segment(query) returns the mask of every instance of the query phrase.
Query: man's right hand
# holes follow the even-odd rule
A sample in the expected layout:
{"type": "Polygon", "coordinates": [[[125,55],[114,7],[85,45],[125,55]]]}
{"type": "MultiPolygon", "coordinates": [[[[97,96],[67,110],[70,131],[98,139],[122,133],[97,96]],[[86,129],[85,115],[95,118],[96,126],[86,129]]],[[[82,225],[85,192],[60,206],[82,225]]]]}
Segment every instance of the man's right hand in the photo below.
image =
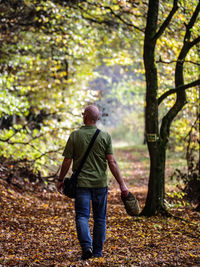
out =
{"type": "Polygon", "coordinates": [[[63,182],[64,181],[58,181],[57,184],[57,188],[58,192],[62,194],[64,185],[63,182]]]}
{"type": "Polygon", "coordinates": [[[129,193],[129,191],[125,183],[122,183],[120,186],[120,188],[122,196],[127,197],[129,193]]]}

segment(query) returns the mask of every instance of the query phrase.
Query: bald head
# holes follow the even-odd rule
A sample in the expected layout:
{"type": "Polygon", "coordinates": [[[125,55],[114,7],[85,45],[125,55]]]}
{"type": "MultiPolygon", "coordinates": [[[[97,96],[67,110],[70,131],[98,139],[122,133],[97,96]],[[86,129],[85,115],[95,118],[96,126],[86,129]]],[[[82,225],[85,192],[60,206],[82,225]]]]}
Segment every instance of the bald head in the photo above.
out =
{"type": "Polygon", "coordinates": [[[96,123],[100,118],[100,113],[98,107],[97,107],[93,105],[88,105],[84,110],[84,123],[86,124],[90,123],[88,124],[96,124],[96,123]]]}

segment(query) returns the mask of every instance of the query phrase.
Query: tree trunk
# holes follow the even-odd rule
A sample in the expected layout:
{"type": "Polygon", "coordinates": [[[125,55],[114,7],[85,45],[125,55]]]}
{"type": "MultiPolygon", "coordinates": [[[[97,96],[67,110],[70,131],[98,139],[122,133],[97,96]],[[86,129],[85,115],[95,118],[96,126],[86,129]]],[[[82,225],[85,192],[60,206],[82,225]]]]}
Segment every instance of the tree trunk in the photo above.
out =
{"type": "Polygon", "coordinates": [[[165,189],[164,185],[165,185],[164,181],[165,173],[165,167],[166,151],[165,146],[158,141],[157,144],[157,151],[153,157],[157,158],[156,164],[151,163],[150,172],[149,183],[148,188],[148,192],[146,201],[145,206],[141,214],[141,215],[150,216],[155,215],[159,213],[165,213],[164,201],[165,195],[165,189]]]}
{"type": "Polygon", "coordinates": [[[157,70],[155,62],[155,47],[156,43],[155,36],[157,28],[158,10],[159,4],[159,0],[150,0],[147,18],[147,23],[145,32],[144,49],[144,59],[146,82],[146,98],[145,121],[145,127],[147,139],[147,143],[150,157],[150,175],[149,180],[148,193],[145,206],[141,214],[146,216],[150,216],[160,212],[164,211],[164,183],[165,161],[166,148],[164,143],[160,141],[160,139],[158,136],[158,108],[157,93],[158,87],[157,74],[157,70]]]}

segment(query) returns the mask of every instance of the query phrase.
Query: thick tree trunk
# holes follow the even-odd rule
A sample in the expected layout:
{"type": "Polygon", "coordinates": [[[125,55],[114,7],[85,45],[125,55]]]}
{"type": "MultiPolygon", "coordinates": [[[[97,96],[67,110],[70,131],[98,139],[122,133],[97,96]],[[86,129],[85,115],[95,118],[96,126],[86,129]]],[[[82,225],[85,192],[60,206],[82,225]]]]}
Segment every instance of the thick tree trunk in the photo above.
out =
{"type": "Polygon", "coordinates": [[[156,42],[155,38],[157,27],[159,0],[149,0],[149,8],[147,18],[147,23],[145,32],[144,49],[144,60],[146,80],[146,98],[145,121],[145,127],[147,139],[147,143],[150,157],[150,172],[148,192],[146,203],[144,208],[141,214],[146,216],[150,216],[160,212],[164,211],[164,183],[165,161],[165,145],[160,140],[158,132],[158,110],[157,91],[158,87],[157,74],[157,70],[155,62],[155,48],[156,42]]]}
{"type": "Polygon", "coordinates": [[[158,141],[157,144],[157,150],[154,156],[151,156],[157,159],[157,160],[153,165],[151,162],[150,173],[148,189],[148,192],[146,201],[145,206],[141,214],[141,215],[150,216],[155,215],[158,213],[165,213],[164,201],[165,193],[164,181],[165,173],[165,167],[166,151],[165,146],[158,141]]]}

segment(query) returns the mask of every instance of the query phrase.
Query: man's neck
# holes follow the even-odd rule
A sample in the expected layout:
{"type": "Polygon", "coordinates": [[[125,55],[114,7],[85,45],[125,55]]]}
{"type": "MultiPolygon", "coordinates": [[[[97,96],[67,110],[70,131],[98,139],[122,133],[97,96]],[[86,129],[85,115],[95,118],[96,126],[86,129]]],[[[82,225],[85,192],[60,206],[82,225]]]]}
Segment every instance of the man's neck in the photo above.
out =
{"type": "Polygon", "coordinates": [[[96,126],[96,122],[95,124],[93,123],[85,123],[85,126],[96,126]]]}

